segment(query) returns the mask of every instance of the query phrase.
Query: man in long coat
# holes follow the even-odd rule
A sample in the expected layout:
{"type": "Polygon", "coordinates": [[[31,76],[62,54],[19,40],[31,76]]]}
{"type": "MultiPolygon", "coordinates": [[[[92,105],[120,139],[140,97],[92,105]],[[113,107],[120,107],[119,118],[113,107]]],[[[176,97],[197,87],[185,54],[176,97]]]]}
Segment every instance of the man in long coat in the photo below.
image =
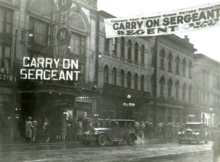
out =
{"type": "Polygon", "coordinates": [[[32,134],[32,130],[33,126],[32,125],[32,120],[31,122],[32,118],[30,117],[28,117],[28,121],[26,121],[25,128],[26,126],[25,136],[27,140],[27,142],[31,142],[32,134]]]}

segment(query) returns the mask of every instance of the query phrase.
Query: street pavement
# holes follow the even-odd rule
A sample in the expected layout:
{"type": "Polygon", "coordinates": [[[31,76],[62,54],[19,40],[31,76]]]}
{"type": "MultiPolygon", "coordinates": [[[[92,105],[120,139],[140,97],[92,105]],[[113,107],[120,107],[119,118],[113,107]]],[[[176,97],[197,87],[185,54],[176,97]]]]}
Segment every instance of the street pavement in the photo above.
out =
{"type": "Polygon", "coordinates": [[[125,143],[126,144],[119,144],[119,146],[114,146],[109,143],[106,147],[101,147],[96,144],[89,146],[84,146],[81,144],[72,144],[36,145],[31,144],[29,145],[21,145],[13,146],[14,150],[4,150],[3,146],[0,155],[0,162],[12,162],[16,161],[29,162],[40,162],[44,161],[57,162],[63,161],[67,162],[71,161],[76,162],[118,162],[116,161],[123,162],[162,162],[211,162],[212,157],[212,153],[211,148],[212,143],[206,144],[178,144],[177,142],[161,143],[152,143],[141,141],[143,142],[139,142],[134,146],[129,146],[125,143]]]}

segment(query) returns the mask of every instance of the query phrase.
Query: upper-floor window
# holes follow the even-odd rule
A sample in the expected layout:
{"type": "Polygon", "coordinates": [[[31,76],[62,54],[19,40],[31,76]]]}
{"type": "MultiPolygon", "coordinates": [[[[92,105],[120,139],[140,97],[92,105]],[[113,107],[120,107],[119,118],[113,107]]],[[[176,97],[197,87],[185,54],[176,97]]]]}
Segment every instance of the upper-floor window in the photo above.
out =
{"type": "Polygon", "coordinates": [[[141,64],[144,65],[145,59],[145,47],[146,46],[142,45],[141,50],[141,64]]]}
{"type": "Polygon", "coordinates": [[[144,84],[145,78],[144,80],[144,75],[142,75],[141,78],[141,91],[144,91],[144,84]]]}
{"type": "Polygon", "coordinates": [[[104,68],[104,83],[108,84],[109,82],[109,67],[106,65],[104,68]]]}
{"type": "Polygon", "coordinates": [[[164,63],[165,53],[164,49],[163,49],[160,54],[160,61],[161,65],[160,63],[161,69],[165,70],[164,69],[164,63]]]}
{"type": "Polygon", "coordinates": [[[176,74],[179,75],[179,69],[180,59],[178,55],[176,58],[176,74]]]}
{"type": "Polygon", "coordinates": [[[185,100],[185,96],[186,92],[185,94],[186,90],[186,87],[187,89],[186,84],[187,83],[184,83],[182,89],[182,93],[183,91],[182,98],[184,102],[185,100]]]}
{"type": "Polygon", "coordinates": [[[135,60],[133,61],[138,62],[138,43],[136,41],[135,46],[135,60]]]}
{"type": "Polygon", "coordinates": [[[175,85],[176,91],[176,98],[178,101],[179,97],[179,92],[180,84],[178,80],[175,85]]]}
{"type": "Polygon", "coordinates": [[[86,44],[84,43],[86,42],[85,38],[86,40],[85,36],[80,35],[75,33],[71,33],[71,37],[70,44],[71,48],[70,49],[70,53],[80,55],[85,55],[86,44]]]}
{"type": "Polygon", "coordinates": [[[138,90],[138,74],[136,73],[134,77],[134,89],[137,90],[138,90]]]}
{"type": "Polygon", "coordinates": [[[130,39],[128,42],[128,60],[131,61],[132,48],[132,44],[130,39]]]}
{"type": "Polygon", "coordinates": [[[117,85],[117,69],[115,68],[113,68],[112,75],[113,81],[113,85],[117,85]]]}
{"type": "Polygon", "coordinates": [[[0,44],[0,68],[10,69],[11,55],[11,47],[6,45],[0,44]]]}
{"type": "Polygon", "coordinates": [[[192,85],[190,83],[188,90],[189,88],[189,101],[192,101],[192,85]]]}
{"type": "Polygon", "coordinates": [[[30,30],[33,31],[33,39],[31,38],[34,42],[35,43],[39,44],[40,45],[47,46],[48,44],[48,38],[49,24],[45,22],[39,20],[31,17],[30,20],[30,30]]]}
{"type": "Polygon", "coordinates": [[[105,39],[105,52],[109,53],[109,46],[110,42],[109,39],[105,39]]]}
{"type": "Polygon", "coordinates": [[[160,96],[163,97],[164,97],[164,91],[165,79],[163,75],[160,79],[160,96]]]}
{"type": "Polygon", "coordinates": [[[127,88],[131,88],[131,72],[128,72],[127,77],[127,88]]]}
{"type": "Polygon", "coordinates": [[[171,72],[172,72],[172,64],[173,58],[172,53],[169,53],[168,58],[168,71],[171,72]]]}
{"type": "Polygon", "coordinates": [[[168,97],[172,97],[172,90],[173,82],[171,78],[170,78],[168,82],[168,97]]]}
{"type": "Polygon", "coordinates": [[[186,77],[186,62],[185,57],[182,62],[183,68],[183,77],[186,77]]]}
{"type": "Polygon", "coordinates": [[[0,33],[3,33],[12,34],[12,28],[13,16],[13,12],[11,10],[1,7],[0,10],[0,33]]]}
{"type": "Polygon", "coordinates": [[[122,36],[121,41],[121,58],[124,58],[125,44],[125,40],[122,36]]]}
{"type": "Polygon", "coordinates": [[[117,38],[113,38],[113,55],[117,56],[118,43],[118,39],[117,38]]]}
{"type": "Polygon", "coordinates": [[[124,87],[124,70],[121,70],[121,86],[124,87]]]}

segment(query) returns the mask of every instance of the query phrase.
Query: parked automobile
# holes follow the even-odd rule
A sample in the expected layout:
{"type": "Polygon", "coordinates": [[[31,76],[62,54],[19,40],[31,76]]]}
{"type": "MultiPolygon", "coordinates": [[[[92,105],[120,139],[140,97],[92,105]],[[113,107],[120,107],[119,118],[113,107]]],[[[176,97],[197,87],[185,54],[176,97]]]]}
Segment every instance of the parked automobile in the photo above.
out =
{"type": "Polygon", "coordinates": [[[82,140],[85,145],[89,145],[92,142],[96,142],[101,146],[107,145],[106,144],[107,142],[111,142],[115,145],[118,145],[119,142],[125,142],[125,141],[131,146],[135,144],[135,140],[137,140],[137,136],[135,133],[135,121],[133,120],[116,119],[112,119],[108,121],[106,127],[100,128],[94,128],[94,131],[90,131],[84,132],[84,134],[82,138],[82,140]]]}
{"type": "Polygon", "coordinates": [[[191,142],[196,142],[198,143],[203,142],[208,143],[208,128],[206,124],[205,123],[197,122],[187,122],[186,125],[185,129],[182,132],[178,132],[178,141],[179,143],[186,142],[190,143],[191,142]]]}

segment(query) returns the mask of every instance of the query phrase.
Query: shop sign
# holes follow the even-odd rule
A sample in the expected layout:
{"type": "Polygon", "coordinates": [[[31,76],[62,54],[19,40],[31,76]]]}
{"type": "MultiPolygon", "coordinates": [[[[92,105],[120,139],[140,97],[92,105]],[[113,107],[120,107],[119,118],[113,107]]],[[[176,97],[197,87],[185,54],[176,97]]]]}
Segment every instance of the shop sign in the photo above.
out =
{"type": "Polygon", "coordinates": [[[1,68],[0,73],[0,80],[7,81],[13,81],[13,76],[9,75],[9,69],[7,69],[1,68]]]}
{"type": "Polygon", "coordinates": [[[72,4],[72,0],[59,0],[58,4],[61,11],[64,11],[70,8],[72,4]]]}

